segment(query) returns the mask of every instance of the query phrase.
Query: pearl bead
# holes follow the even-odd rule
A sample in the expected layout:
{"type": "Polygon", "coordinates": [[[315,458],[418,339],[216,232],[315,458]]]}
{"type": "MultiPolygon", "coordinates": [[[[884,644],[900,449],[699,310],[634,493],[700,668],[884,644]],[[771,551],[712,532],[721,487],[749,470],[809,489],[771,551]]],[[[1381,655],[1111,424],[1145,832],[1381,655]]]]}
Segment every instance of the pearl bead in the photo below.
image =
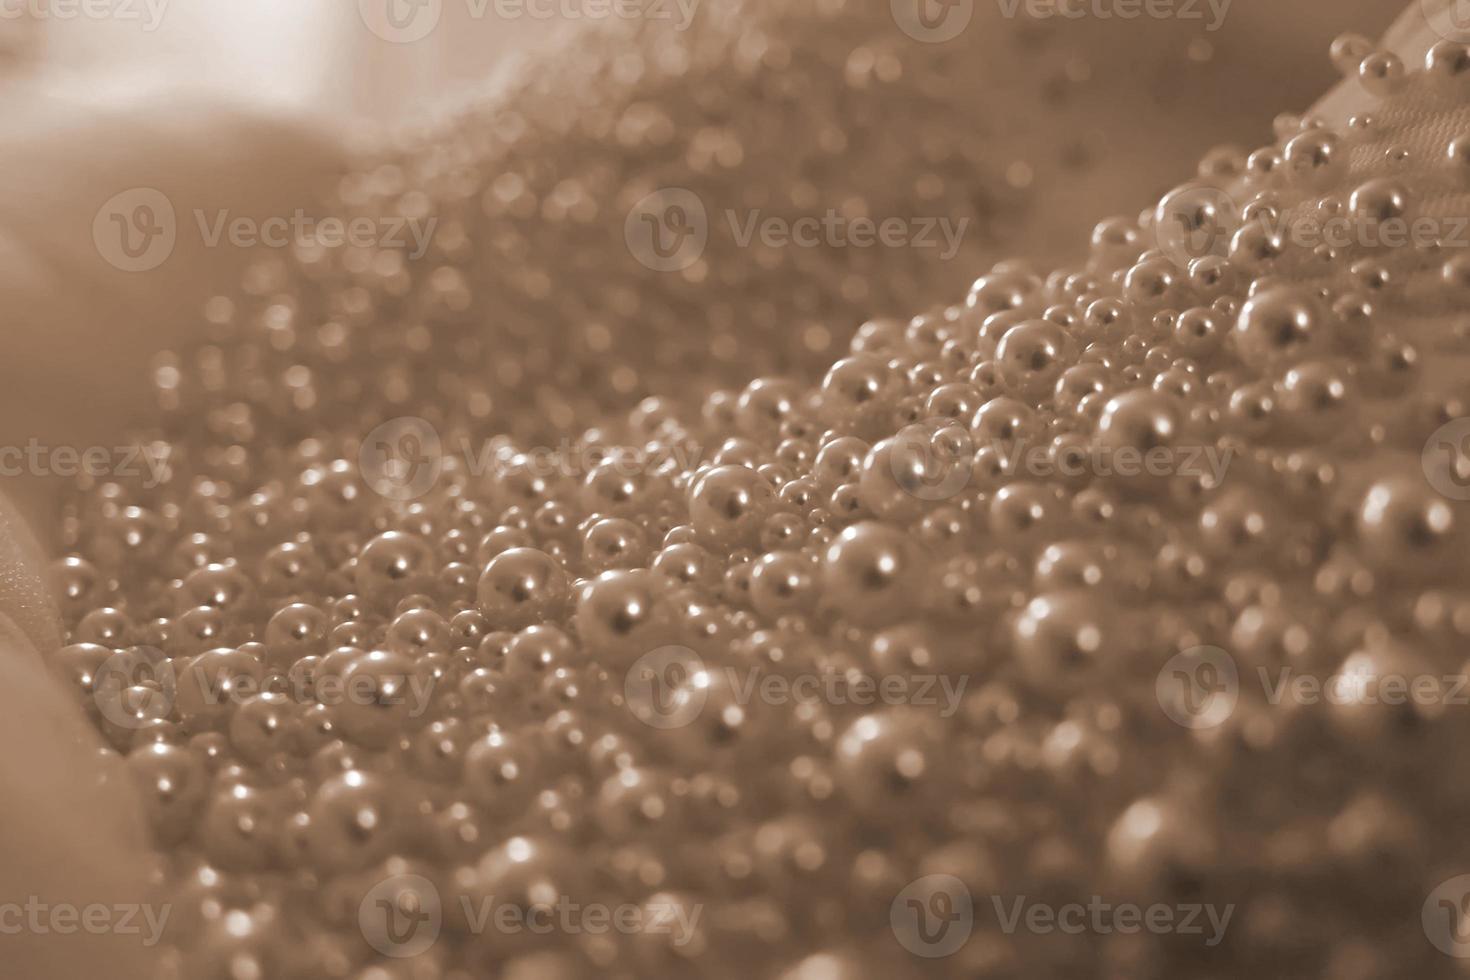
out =
{"type": "Polygon", "coordinates": [[[755,562],[751,572],[750,590],[751,600],[756,611],[768,620],[774,620],[783,615],[808,612],[817,599],[816,584],[817,570],[814,563],[800,552],[769,552],[755,562]]]}
{"type": "Polygon", "coordinates": [[[1248,366],[1260,370],[1317,354],[1327,349],[1328,340],[1325,316],[1315,298],[1299,290],[1288,288],[1278,288],[1253,297],[1242,308],[1233,332],[1236,352],[1248,366]]]}
{"type": "Polygon", "coordinates": [[[1287,142],[1283,155],[1287,169],[1293,180],[1309,187],[1320,187],[1336,183],[1346,172],[1339,139],[1335,133],[1319,130],[1297,135],[1287,142]]]}
{"type": "Polygon", "coordinates": [[[155,837],[161,844],[174,845],[186,839],[193,833],[196,819],[209,791],[208,775],[202,760],[186,748],[166,743],[155,742],[137,748],[127,756],[127,765],[135,783],[155,837]]]}
{"type": "Polygon", "coordinates": [[[269,835],[275,816],[265,796],[259,791],[243,784],[225,785],[216,784],[206,805],[199,830],[200,841],[211,864],[225,871],[247,871],[263,869],[270,862],[269,835]]]}
{"type": "Polygon", "coordinates": [[[390,800],[387,788],[380,777],[361,770],[353,769],[334,776],[322,783],[311,799],[308,810],[307,848],[316,867],[324,873],[338,873],[364,869],[388,853],[395,843],[399,819],[390,800]]]}
{"type": "Polygon", "coordinates": [[[427,682],[407,657],[394,652],[375,650],[357,656],[341,670],[339,703],[333,705],[333,724],[347,738],[367,747],[382,748],[394,742],[404,730],[424,721],[426,689],[427,682]]]}
{"type": "Polygon", "coordinates": [[[489,561],[479,579],[476,590],[477,609],[493,627],[514,629],[558,618],[566,607],[570,597],[570,584],[567,574],[560,564],[544,552],[533,548],[517,547],[504,551],[489,561]]]}
{"type": "Polygon", "coordinates": [[[1402,472],[1381,478],[1368,487],[1357,514],[1356,532],[1363,545],[1363,557],[1379,570],[1417,577],[1432,575],[1450,562],[1465,535],[1465,522],[1452,502],[1439,495],[1419,473],[1402,472]]]}
{"type": "Polygon", "coordinates": [[[432,552],[428,544],[421,539],[399,531],[389,531],[375,537],[365,545],[356,560],[354,582],[358,594],[384,608],[403,596],[425,591],[431,579],[432,552]]]}
{"type": "Polygon", "coordinates": [[[231,744],[237,754],[252,764],[260,765],[270,758],[290,750],[297,704],[284,694],[272,691],[264,691],[240,702],[230,717],[229,732],[231,744]]]}
{"type": "Polygon", "coordinates": [[[1044,320],[1030,320],[1006,330],[997,348],[997,360],[1003,381],[1010,389],[1034,398],[1053,387],[1062,371],[1068,367],[1074,355],[1067,331],[1055,324],[1044,320]]]}
{"type": "Polygon", "coordinates": [[[691,523],[703,542],[715,547],[726,547],[750,542],[774,505],[775,494],[770,484],[753,469],[737,465],[722,465],[708,470],[696,480],[689,497],[689,511],[691,523]]]}
{"type": "Polygon", "coordinates": [[[586,586],[577,604],[573,619],[579,637],[588,649],[617,663],[625,657],[630,660],[676,639],[678,622],[671,595],[671,583],[660,574],[646,570],[604,572],[586,586]]]}
{"type": "Polygon", "coordinates": [[[315,606],[304,603],[292,603],[277,610],[266,625],[264,637],[271,665],[288,667],[303,657],[318,654],[324,651],[328,627],[327,615],[315,606]]]}
{"type": "Polygon", "coordinates": [[[1361,222],[1381,223],[1392,219],[1405,217],[1409,208],[1409,193],[1402,184],[1392,179],[1378,178],[1362,184],[1353,191],[1349,200],[1349,208],[1354,218],[1361,222]]]}
{"type": "Polygon", "coordinates": [[[1372,95],[1381,98],[1401,91],[1407,80],[1404,64],[1400,58],[1392,53],[1379,51],[1367,55],[1362,61],[1358,69],[1358,77],[1364,89],[1372,95]]]}
{"type": "Polygon", "coordinates": [[[1364,59],[1373,52],[1372,42],[1361,34],[1345,33],[1334,39],[1330,49],[1330,60],[1340,73],[1347,76],[1356,74],[1364,59]]]}
{"type": "Polygon", "coordinates": [[[861,522],[845,529],[827,550],[822,568],[823,599],[842,614],[856,622],[869,625],[886,621],[898,612],[909,599],[904,583],[917,567],[918,560],[906,535],[892,527],[874,522],[861,522]]]}
{"type": "Polygon", "coordinates": [[[1466,45],[1448,40],[1441,40],[1432,45],[1425,54],[1424,67],[1425,72],[1441,84],[1452,83],[1463,79],[1470,70],[1470,49],[1466,45]]]}
{"type": "Polygon", "coordinates": [[[858,717],[839,737],[836,746],[836,778],[845,798],[861,812],[876,817],[896,818],[901,812],[918,821],[934,815],[923,804],[931,800],[943,776],[940,764],[941,750],[933,717],[914,709],[890,709],[858,717]]]}

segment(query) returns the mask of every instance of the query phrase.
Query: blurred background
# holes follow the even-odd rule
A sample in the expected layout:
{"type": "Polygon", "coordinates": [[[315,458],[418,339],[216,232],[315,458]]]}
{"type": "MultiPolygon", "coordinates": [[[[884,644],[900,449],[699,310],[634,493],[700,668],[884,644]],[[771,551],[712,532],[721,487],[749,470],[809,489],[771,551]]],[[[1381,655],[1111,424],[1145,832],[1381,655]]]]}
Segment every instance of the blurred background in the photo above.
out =
{"type": "MultiPolygon", "coordinates": [[[[1189,177],[1203,152],[1223,142],[1253,147],[1272,141],[1277,113],[1305,110],[1340,80],[1326,56],[1330,41],[1345,30],[1378,37],[1412,0],[1175,0],[1194,18],[1006,18],[1005,12],[1046,6],[1029,0],[958,0],[970,17],[962,35],[939,44],[906,37],[895,19],[902,4],[933,0],[656,0],[672,21],[639,26],[606,16],[612,0],[0,0],[0,60],[14,83],[0,105],[0,162],[10,179],[0,193],[0,245],[47,256],[58,283],[83,270],[95,278],[88,290],[61,289],[13,261],[0,277],[0,299],[22,314],[9,367],[0,365],[0,445],[36,433],[55,440],[84,439],[78,413],[107,422],[84,438],[145,418],[152,405],[144,378],[155,352],[193,337],[205,299],[238,283],[241,250],[197,249],[150,273],[122,276],[99,259],[92,242],[93,219],[110,196],[133,185],[166,188],[178,207],[275,216],[304,205],[333,154],[217,110],[227,104],[303,116],[324,145],[396,124],[421,124],[477,92],[480,126],[516,115],[543,119],[544,139],[527,159],[487,157],[487,172],[519,167],[545,182],[617,172],[631,178],[660,172],[660,150],[619,158],[616,139],[561,140],[556,128],[600,100],[641,99],[697,126],[726,126],[749,145],[743,166],[709,189],[710,201],[758,186],[776,197],[805,192],[813,128],[799,112],[756,99],[707,119],[692,85],[609,91],[576,76],[589,70],[565,37],[605,29],[615,34],[607,49],[634,63],[688,12],[688,50],[716,35],[768,31],[789,39],[797,65],[816,92],[841,107],[857,66],[901,63],[903,73],[861,91],[866,123],[853,116],[850,149],[815,178],[823,206],[861,197],[872,214],[904,214],[913,208],[926,139],[981,143],[983,168],[961,162],[945,175],[957,214],[976,214],[976,228],[956,262],[925,262],[929,253],[870,255],[859,249],[833,251],[828,267],[872,286],[870,293],[821,312],[835,331],[849,331],[868,314],[912,314],[912,297],[956,296],[996,258],[1020,256],[1049,264],[1077,259],[1098,219],[1131,212],[1189,177]],[[57,397],[59,375],[94,392],[85,405],[57,397]],[[521,98],[540,86],[541,102],[521,98]]],[[[531,249],[503,270],[556,269],[562,290],[520,300],[527,331],[543,336],[557,323],[571,338],[587,309],[606,308],[604,295],[576,293],[610,276],[652,302],[703,309],[698,284],[647,272],[621,250],[624,213],[607,199],[606,237],[559,235],[555,222],[497,220],[495,238],[515,237],[531,249]]],[[[770,353],[772,370],[801,371],[778,357],[792,345],[791,310],[772,300],[818,278],[806,268],[772,270],[725,256],[724,268],[750,272],[738,351],[770,353]]],[[[686,346],[710,347],[706,324],[679,330],[686,346]]],[[[513,287],[481,269],[485,292],[514,296],[513,287]]],[[[820,365],[831,361],[826,347],[795,352],[820,365]]],[[[704,80],[723,98],[728,80],[717,71],[704,80]]],[[[635,317],[627,328],[640,349],[645,321],[635,317]]],[[[826,109],[810,97],[789,102],[818,114],[826,109]]],[[[619,115],[635,106],[611,103],[597,109],[619,115]]]]}
{"type": "MultiPolygon", "coordinates": [[[[337,0],[0,0],[0,37],[13,59],[44,63],[54,81],[113,96],[172,83],[218,88],[260,100],[351,111],[379,120],[399,118],[433,97],[482,80],[552,42],[556,35],[593,21],[557,13],[593,7],[569,0],[337,0]],[[386,41],[365,27],[370,18],[382,17],[392,3],[406,19],[418,16],[415,5],[438,19],[438,27],[425,38],[406,42],[386,41]],[[94,84],[99,73],[111,80],[107,87],[94,84]]],[[[1212,106],[1234,107],[1221,122],[1314,98],[1334,80],[1324,53],[1333,36],[1350,29],[1377,37],[1404,7],[1396,0],[1232,0],[1217,31],[1206,31],[1202,21],[1142,19],[1100,27],[1099,44],[1147,52],[1167,47],[1197,66],[1184,85],[1160,73],[1153,59],[1108,59],[1115,71],[1138,73],[1140,84],[1159,86],[1159,96],[1169,102],[1205,97],[1212,106]],[[1241,84],[1241,64],[1253,66],[1253,83],[1241,84]]],[[[974,0],[974,31],[1009,5],[997,0],[974,0]]],[[[1201,0],[1193,6],[1209,17],[1210,4],[1201,0]]],[[[683,0],[697,12],[698,5],[720,0],[683,0]]]]}
{"type": "MultiPolygon", "coordinates": [[[[1331,39],[1348,30],[1378,38],[1405,6],[1398,0],[1175,0],[1171,7],[1190,15],[1129,20],[1097,15],[1095,0],[1070,0],[1085,16],[1049,18],[1042,33],[1080,55],[1025,58],[1026,30],[1014,30],[1015,0],[959,0],[970,17],[964,36],[939,44],[911,44],[907,57],[937,57],[957,45],[974,59],[975,115],[994,123],[986,136],[1019,164],[1015,190],[1041,196],[1047,206],[1032,209],[1022,230],[1007,232],[1010,253],[1050,262],[1060,242],[1084,243],[1087,228],[1105,216],[1127,212],[1185,179],[1203,152],[1223,142],[1254,147],[1273,140],[1271,121],[1278,112],[1302,112],[1339,80],[1326,57],[1331,39]],[[1049,181],[1042,167],[1064,137],[1075,159],[1065,183],[1049,181]],[[1063,91],[1070,111],[1055,112],[1063,91]]],[[[581,31],[627,27],[606,13],[609,0],[143,0],[0,0],[0,34],[15,66],[62,96],[90,102],[144,102],[160,108],[177,91],[260,105],[283,106],[332,122],[344,135],[371,134],[380,123],[422,122],[465,92],[493,91],[498,79],[554,76],[569,69],[552,53],[559,38],[581,31]]],[[[714,32],[713,24],[760,20],[764,0],[639,0],[687,22],[693,35],[714,32]]],[[[869,5],[890,6],[889,0],[812,0],[851,17],[875,17],[869,5]]],[[[931,0],[891,0],[895,12],[904,4],[931,0]]],[[[1021,0],[1027,10],[1047,5],[1021,0]]]]}

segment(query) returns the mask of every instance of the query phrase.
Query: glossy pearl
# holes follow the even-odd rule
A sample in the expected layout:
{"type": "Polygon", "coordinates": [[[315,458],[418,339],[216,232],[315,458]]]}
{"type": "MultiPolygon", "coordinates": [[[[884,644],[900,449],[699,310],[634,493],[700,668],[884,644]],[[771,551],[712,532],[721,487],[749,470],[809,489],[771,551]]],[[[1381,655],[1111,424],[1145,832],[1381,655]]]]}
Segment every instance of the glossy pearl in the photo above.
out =
{"type": "Polygon", "coordinates": [[[569,579],[563,567],[543,551],[531,548],[512,548],[491,559],[480,576],[476,590],[478,609],[492,627],[504,629],[515,629],[556,618],[565,609],[570,597],[569,579]]]}

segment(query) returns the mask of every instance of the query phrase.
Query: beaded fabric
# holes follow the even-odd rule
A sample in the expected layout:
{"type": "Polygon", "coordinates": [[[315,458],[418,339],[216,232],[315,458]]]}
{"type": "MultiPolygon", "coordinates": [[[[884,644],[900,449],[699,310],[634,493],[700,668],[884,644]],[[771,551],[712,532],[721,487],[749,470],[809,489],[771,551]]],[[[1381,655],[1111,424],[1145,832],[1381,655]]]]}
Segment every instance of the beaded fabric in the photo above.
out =
{"type": "MultiPolygon", "coordinates": [[[[523,112],[439,128],[397,163],[375,157],[340,189],[347,214],[444,215],[426,265],[397,252],[303,246],[209,306],[210,343],[160,359],[156,376],[170,469],[157,487],[108,482],[85,489],[66,520],[70,554],[53,569],[72,640],[54,661],[142,791],[176,914],[165,966],[183,977],[1275,977],[1439,977],[1470,950],[1463,913],[1470,853],[1446,833],[1470,808],[1449,768],[1470,733],[1461,687],[1470,622],[1470,422],[1466,418],[1470,49],[1420,22],[1383,47],[1343,36],[1330,55],[1349,80],[1313,113],[1278,119],[1278,141],[1249,154],[1223,148],[1139,218],[1099,224],[1084,262],[1044,272],[1005,260],[950,297],[920,259],[735,254],[715,239],[682,270],[653,271],[632,230],[579,239],[602,209],[666,218],[688,198],[640,199],[672,184],[717,203],[731,161],[775,149],[731,134],[757,124],[704,117],[681,157],[669,151],[670,103],[693,113],[715,89],[695,82],[674,98],[560,119],[523,91],[523,112]],[[836,354],[834,316],[904,299],[912,318],[874,317],[836,354]],[[549,131],[575,146],[576,172],[534,170],[549,131]],[[668,391],[612,413],[644,381],[668,391]],[[787,372],[734,380],[761,358],[787,372]],[[537,264],[563,242],[564,266],[537,264]],[[625,284],[654,271],[656,292],[625,284]]],[[[647,65],[613,57],[583,79],[591,106],[611,71],[681,78],[706,56],[780,117],[808,177],[753,186],[744,205],[805,210],[875,183],[844,168],[866,146],[943,215],[993,218],[1004,201],[971,193],[979,137],[898,146],[814,121],[800,61],[775,33],[706,54],[652,50],[647,65]]],[[[900,109],[922,86],[883,100],[902,63],[875,51],[844,61],[843,120],[900,109]]]]}

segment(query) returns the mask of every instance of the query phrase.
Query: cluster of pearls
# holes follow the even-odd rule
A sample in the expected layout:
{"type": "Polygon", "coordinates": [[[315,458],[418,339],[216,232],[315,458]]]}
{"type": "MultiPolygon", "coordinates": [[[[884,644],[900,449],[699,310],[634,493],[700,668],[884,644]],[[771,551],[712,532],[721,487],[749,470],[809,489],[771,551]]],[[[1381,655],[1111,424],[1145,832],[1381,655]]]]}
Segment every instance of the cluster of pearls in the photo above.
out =
{"type": "Polygon", "coordinates": [[[177,388],[169,397],[191,400],[266,374],[282,376],[236,425],[239,443],[261,426],[300,436],[319,421],[361,426],[365,396],[408,407],[434,401],[461,406],[475,423],[535,444],[594,425],[654,394],[694,409],[704,391],[774,370],[801,380],[818,380],[866,315],[907,316],[918,303],[957,293],[1031,221],[1038,201],[1124,157],[1093,126],[1099,98],[1150,99],[1149,72],[1124,72],[1141,58],[1154,74],[1177,68],[1178,51],[1108,52],[1071,18],[1004,17],[977,4],[966,30],[941,45],[908,37],[888,4],[830,0],[795,7],[776,0],[697,4],[696,24],[682,32],[662,18],[619,18],[571,36],[542,69],[513,77],[480,100],[446,106],[368,150],[322,210],[395,228],[430,229],[422,256],[414,245],[362,249],[304,246],[283,263],[262,265],[238,297],[211,310],[209,337],[230,349],[161,364],[177,388]],[[705,245],[691,263],[663,272],[627,240],[662,193],[701,214],[705,245]],[[821,236],[815,246],[781,245],[749,229],[829,218],[844,222],[901,220],[919,245],[847,247],[821,236]],[[927,221],[942,218],[957,236],[954,252],[927,221]],[[313,304],[294,291],[300,277],[323,287],[313,304]]]}
{"type": "MultiPolygon", "coordinates": [[[[1382,103],[1339,129],[1315,118],[1278,120],[1279,143],[1248,154],[1222,148],[1152,212],[1098,225],[1086,264],[1041,275],[1019,262],[999,263],[954,304],[867,322],[816,384],[800,370],[824,345],[784,343],[774,322],[738,348],[798,368],[686,399],[650,397],[619,418],[590,390],[598,421],[542,465],[489,392],[515,391],[559,428],[585,412],[542,405],[545,388],[619,383],[596,338],[610,315],[640,322],[661,365],[642,376],[674,387],[688,355],[713,343],[717,377],[745,364],[722,348],[752,324],[719,323],[759,267],[715,262],[654,311],[636,289],[560,293],[605,241],[555,271],[524,264],[529,239],[615,198],[621,177],[595,162],[575,177],[490,175],[462,145],[441,141],[409,167],[379,166],[348,183],[346,203],[367,208],[490,207],[507,219],[488,240],[456,218],[427,278],[387,257],[304,254],[251,276],[245,301],[210,305],[219,341],[159,366],[172,477],[153,490],[104,481],[79,498],[66,525],[73,552],[53,569],[70,635],[54,664],[138,783],[174,894],[173,965],[185,977],[764,976],[1149,977],[1438,975],[1443,960],[1419,930],[1420,904],[1470,853],[1433,831],[1468,804],[1447,764],[1470,735],[1470,713],[1446,705],[1271,701],[1255,673],[1463,675],[1470,554],[1464,447],[1435,458],[1425,440],[1467,412],[1466,258],[1448,239],[1470,180],[1470,135],[1434,127],[1470,94],[1463,48],[1436,46],[1421,74],[1349,37],[1331,55],[1382,103]],[[1236,918],[1219,946],[1140,933],[1080,937],[1002,929],[991,895],[1232,906],[1236,918]],[[700,910],[693,932],[476,930],[461,901],[492,897],[521,909],[556,904],[700,910]],[[975,899],[973,934],[942,958],[924,959],[893,925],[896,897],[942,873],[975,899]],[[427,881],[442,902],[442,936],[401,959],[365,933],[358,913],[388,882],[427,881]],[[1208,724],[1186,724],[1156,688],[1166,662],[1215,646],[1239,669],[1238,704],[1208,724]],[[554,294],[585,329],[554,363],[498,355],[541,327],[528,312],[554,294]],[[956,703],[853,698],[863,680],[937,678],[956,703]],[[1415,216],[1437,219],[1440,240],[1392,248],[1366,232],[1415,216]],[[743,689],[743,680],[840,679],[819,697],[779,700],[743,689]],[[1301,222],[1343,216],[1347,242],[1313,242],[1301,222]],[[458,446],[492,449],[496,464],[479,468],[458,446]],[[504,334],[494,343],[470,328],[490,319],[504,334]],[[382,454],[411,468],[374,471],[382,454]]],[[[812,95],[776,33],[720,53],[744,84],[794,111],[812,95]]],[[[614,125],[585,139],[655,147],[682,121],[643,103],[561,125],[614,125]]],[[[488,129],[458,128],[529,166],[557,115],[529,107],[488,129]]],[[[815,292],[790,304],[820,322],[861,272],[796,264],[784,272],[815,292]]],[[[710,177],[751,146],[716,126],[678,170],[684,180],[710,177]]],[[[603,68],[679,79],[689,67],[673,47],[603,68]]],[[[881,106],[886,61],[847,65],[866,106],[881,106]]],[[[849,150],[862,109],[847,132],[808,134],[849,150]]],[[[973,166],[964,145],[946,145],[936,159],[973,166]]],[[[690,86],[690,107],[717,96],[707,79],[690,86]]],[[[906,272],[873,275],[901,295],[906,272]]]]}

